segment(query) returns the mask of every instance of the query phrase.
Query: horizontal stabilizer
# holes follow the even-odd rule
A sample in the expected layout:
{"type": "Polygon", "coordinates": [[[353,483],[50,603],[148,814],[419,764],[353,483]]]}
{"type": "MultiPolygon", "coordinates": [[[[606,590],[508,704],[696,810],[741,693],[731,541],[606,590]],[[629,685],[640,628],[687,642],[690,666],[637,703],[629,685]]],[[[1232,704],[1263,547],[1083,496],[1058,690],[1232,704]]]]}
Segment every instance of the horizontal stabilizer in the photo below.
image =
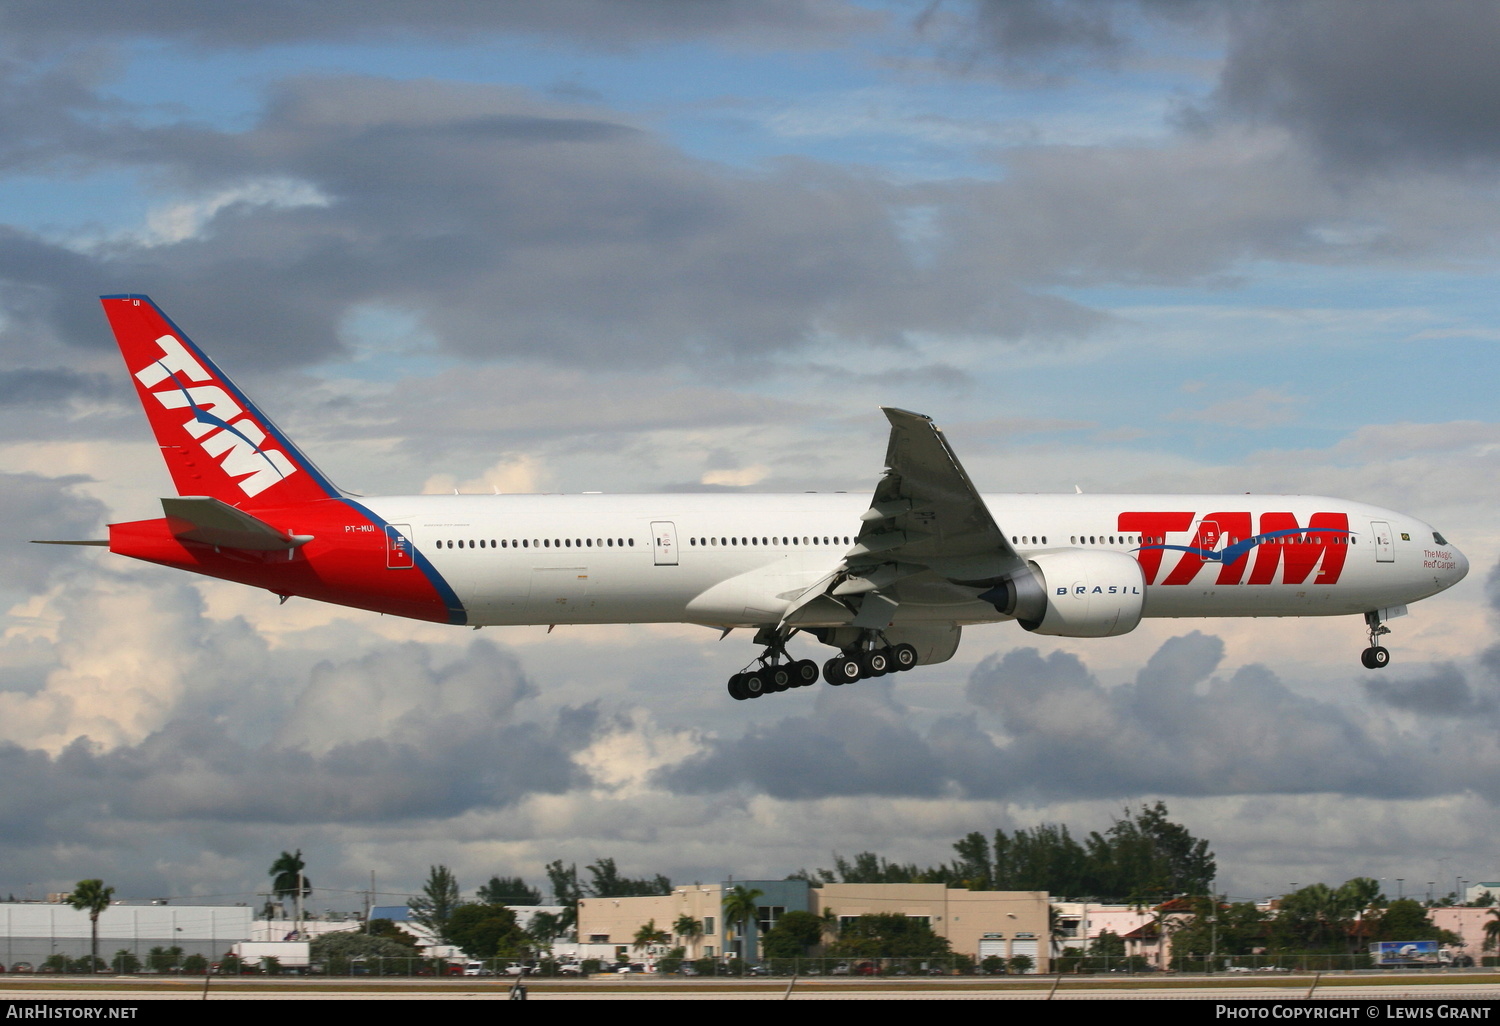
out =
{"type": "Polygon", "coordinates": [[[282,531],[246,512],[212,497],[186,496],[161,498],[161,502],[173,535],[180,539],[223,547],[255,551],[294,550],[312,540],[312,535],[292,535],[282,531]]]}

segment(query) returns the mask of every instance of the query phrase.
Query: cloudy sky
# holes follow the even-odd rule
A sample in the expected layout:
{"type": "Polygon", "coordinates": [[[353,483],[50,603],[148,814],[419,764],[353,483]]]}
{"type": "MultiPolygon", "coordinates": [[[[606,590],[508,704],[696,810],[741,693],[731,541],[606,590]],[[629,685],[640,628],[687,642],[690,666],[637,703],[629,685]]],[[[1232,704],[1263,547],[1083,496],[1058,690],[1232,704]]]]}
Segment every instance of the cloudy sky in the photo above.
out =
{"type": "Polygon", "coordinates": [[[1428,880],[1496,879],[1500,828],[1500,598],[1485,588],[1500,557],[1497,246],[1500,235],[1500,10],[1492,4],[811,0],[302,0],[97,3],[0,1],[0,600],[0,891],[36,897],[97,875],[127,894],[250,900],[280,849],[303,848],[324,907],[354,907],[371,874],[392,897],[414,891],[433,862],[452,866],[467,889],[498,873],[541,882],[544,862],[613,856],[627,875],[777,877],[868,848],[904,861],[943,862],[962,833],[1054,821],[1100,830],[1127,804],[1158,798],[1218,851],[1222,889],[1246,897],[1363,874],[1424,891],[1428,880]],[[362,492],[870,489],[884,453],[883,403],[933,413],[984,490],[1330,492],[1427,518],[1470,555],[1472,579],[1395,623],[1389,671],[1361,671],[1359,620],[1150,622],[1121,640],[1037,640],[1007,625],[970,630],[956,660],[898,678],[732,703],[722,682],[751,656],[748,638],[685,627],[455,629],[380,618],[176,575],[95,550],[29,548],[28,537],[103,537],[104,523],[155,516],[169,487],[94,297],[148,292],[346,487],[362,492]]]}

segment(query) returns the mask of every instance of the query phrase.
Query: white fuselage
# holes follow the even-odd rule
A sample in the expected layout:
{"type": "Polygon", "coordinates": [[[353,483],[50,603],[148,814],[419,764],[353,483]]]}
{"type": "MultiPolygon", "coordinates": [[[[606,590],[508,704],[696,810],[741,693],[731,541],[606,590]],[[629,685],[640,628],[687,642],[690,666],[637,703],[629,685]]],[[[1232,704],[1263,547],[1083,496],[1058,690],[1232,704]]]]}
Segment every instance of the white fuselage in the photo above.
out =
{"type": "MultiPolygon", "coordinates": [[[[816,493],[779,495],[685,493],[646,495],[405,496],[364,499],[363,504],[403,533],[454,591],[473,625],[686,622],[725,627],[776,624],[790,601],[834,572],[858,534],[869,495],[816,493]]],[[[1110,550],[1134,555],[1146,569],[1145,617],[1341,615],[1394,608],[1432,595],[1461,580],[1468,568],[1466,557],[1425,523],[1407,515],[1365,504],[1317,496],[1008,494],[984,497],[992,517],[1022,557],[1063,549],[1110,550]],[[1347,524],[1347,531],[1288,532],[1332,523],[1347,524]]],[[[1007,619],[990,603],[946,587],[923,594],[920,584],[910,589],[895,616],[895,624],[990,622],[1007,619]]]]}

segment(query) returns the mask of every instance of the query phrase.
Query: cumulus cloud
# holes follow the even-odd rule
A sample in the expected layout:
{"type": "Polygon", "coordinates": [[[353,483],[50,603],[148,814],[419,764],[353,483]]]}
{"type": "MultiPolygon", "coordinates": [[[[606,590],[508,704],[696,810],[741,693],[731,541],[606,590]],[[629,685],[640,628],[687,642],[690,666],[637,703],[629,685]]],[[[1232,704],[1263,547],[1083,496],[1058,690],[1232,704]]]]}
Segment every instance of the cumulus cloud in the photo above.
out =
{"type": "Polygon", "coordinates": [[[1265,666],[1248,665],[1220,675],[1225,646],[1219,638],[1196,632],[1166,641],[1129,683],[1107,686],[1071,653],[1022,648],[984,659],[970,676],[965,694],[982,713],[944,717],[923,730],[889,694],[862,692],[859,704],[820,696],[815,709],[730,737],[709,738],[704,751],[660,776],[663,785],[691,793],[744,787],[782,799],[841,795],[960,795],[973,799],[1051,801],[1151,794],[1182,796],[1325,793],[1400,798],[1457,793],[1475,786],[1492,800],[1500,799],[1500,751],[1492,744],[1471,745],[1463,768],[1433,752],[1432,727],[1404,728],[1378,711],[1381,706],[1438,717],[1494,717],[1494,695],[1472,691],[1454,667],[1438,667],[1425,680],[1381,679],[1364,685],[1377,707],[1348,707],[1298,693],[1265,666]]]}
{"type": "Polygon", "coordinates": [[[484,640],[472,642],[461,659],[445,666],[433,666],[433,653],[423,645],[412,643],[365,654],[357,659],[317,664],[280,732],[281,743],[324,754],[340,745],[375,738],[419,746],[464,732],[466,724],[506,720],[519,701],[536,694],[513,655],[484,640]]]}
{"type": "Polygon", "coordinates": [[[792,715],[768,725],[748,729],[740,738],[715,738],[703,751],[658,776],[664,785],[687,793],[721,791],[743,785],[779,798],[809,798],[841,794],[906,795],[937,796],[943,788],[943,775],[937,759],[918,731],[903,720],[904,709],[892,701],[887,688],[860,686],[857,698],[835,697],[826,689],[817,695],[814,715],[792,715]]]}
{"type": "Polygon", "coordinates": [[[1500,41],[1500,11],[1482,0],[1459,0],[1436,10],[1402,4],[1369,6],[1350,0],[1291,3],[1260,2],[1231,5],[1226,65],[1210,109],[1225,116],[1278,123],[1298,133],[1346,172],[1358,173],[1395,164],[1461,167],[1473,158],[1491,162],[1498,152],[1496,102],[1500,95],[1500,71],[1491,57],[1500,41]]]}
{"type": "MultiPolygon", "coordinates": [[[[187,594],[175,609],[163,600],[173,593],[159,590],[151,596],[149,618],[81,603],[55,639],[58,664],[35,693],[0,692],[6,736],[0,745],[4,784],[0,789],[0,847],[19,853],[50,844],[100,841],[108,832],[183,829],[188,822],[216,832],[251,823],[340,825],[452,819],[476,810],[507,808],[538,794],[559,794],[588,784],[589,773],[575,757],[619,727],[587,708],[526,716],[518,707],[535,693],[510,652],[480,639],[457,654],[414,644],[375,646],[358,658],[306,665],[306,652],[274,652],[240,620],[205,622],[187,594]],[[258,738],[238,720],[258,715],[264,722],[258,738]]],[[[116,586],[99,600],[144,608],[142,589],[116,586]]]]}
{"type": "Polygon", "coordinates": [[[1013,82],[1036,85],[1055,84],[1060,78],[1084,69],[1118,69],[1143,52],[1142,36],[1166,28],[1205,32],[1215,29],[1222,20],[1220,5],[1210,2],[1183,3],[1178,0],[1122,0],[1104,4],[1078,0],[937,0],[933,0],[914,24],[921,34],[939,41],[944,64],[962,71],[993,68],[1013,82]]]}
{"type": "Polygon", "coordinates": [[[283,81],[258,125],[239,133],[184,126],[168,130],[100,127],[91,152],[122,167],[149,167],[200,199],[181,203],[141,240],[120,239],[85,254],[14,230],[0,236],[0,298],[9,315],[12,345],[39,332],[92,346],[103,343],[96,323],[62,311],[77,295],[110,290],[150,290],[190,333],[211,327],[226,352],[258,367],[314,361],[340,351],[339,325],[350,312],[372,302],[409,314],[445,348],[458,354],[619,366],[623,360],[703,363],[710,371],[724,362],[795,350],[822,332],[894,346],[911,330],[978,332],[1003,337],[1084,329],[1096,319],[1069,301],[1028,292],[1014,282],[914,267],[892,213],[906,201],[898,188],[830,167],[791,162],[751,178],[685,155],[611,112],[547,102],[506,88],[349,76],[283,81]]]}
{"type": "Polygon", "coordinates": [[[78,547],[29,544],[32,540],[95,540],[103,538],[104,505],[78,492],[77,487],[88,480],[81,476],[51,477],[27,473],[0,473],[0,487],[5,515],[0,526],[0,593],[13,602],[44,592],[56,572],[90,559],[91,550],[78,547]]]}

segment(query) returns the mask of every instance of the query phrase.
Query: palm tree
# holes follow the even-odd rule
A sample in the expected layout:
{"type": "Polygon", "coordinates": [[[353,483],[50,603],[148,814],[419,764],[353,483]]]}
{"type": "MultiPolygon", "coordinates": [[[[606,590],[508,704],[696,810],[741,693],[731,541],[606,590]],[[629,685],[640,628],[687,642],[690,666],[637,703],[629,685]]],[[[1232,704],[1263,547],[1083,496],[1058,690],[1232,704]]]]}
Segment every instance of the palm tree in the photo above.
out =
{"type": "Polygon", "coordinates": [[[683,912],[676,920],[673,925],[673,933],[687,941],[685,946],[692,950],[704,933],[702,922],[683,912]]]}
{"type": "Polygon", "coordinates": [[[1060,915],[1061,911],[1057,905],[1048,903],[1048,926],[1050,957],[1054,959],[1058,958],[1062,951],[1062,942],[1068,931],[1060,915]]]}
{"type": "Polygon", "coordinates": [[[639,928],[633,938],[632,949],[644,950],[653,945],[662,945],[670,943],[670,935],[664,930],[658,928],[653,918],[639,928]]]}
{"type": "MultiPolygon", "coordinates": [[[[747,923],[757,920],[759,911],[757,899],[765,893],[758,889],[749,889],[742,885],[738,885],[724,896],[722,904],[723,914],[727,923],[735,927],[736,937],[744,937],[748,932],[747,923]]],[[[741,954],[748,959],[754,959],[754,952],[741,950],[741,954]]]]}
{"type": "Polygon", "coordinates": [[[98,962],[98,920],[100,915],[109,905],[115,888],[104,886],[101,879],[80,880],[67,900],[72,907],[80,911],[88,911],[91,924],[91,955],[90,972],[97,972],[98,962]]]}
{"type": "Polygon", "coordinates": [[[1483,943],[1483,951],[1493,951],[1500,947],[1500,907],[1490,909],[1488,921],[1484,925],[1485,939],[1483,943]]]}
{"type": "Polygon", "coordinates": [[[305,865],[299,848],[295,853],[282,852],[267,871],[273,878],[272,888],[277,899],[284,901],[289,898],[296,898],[300,901],[311,894],[310,882],[304,873],[305,865]]]}

